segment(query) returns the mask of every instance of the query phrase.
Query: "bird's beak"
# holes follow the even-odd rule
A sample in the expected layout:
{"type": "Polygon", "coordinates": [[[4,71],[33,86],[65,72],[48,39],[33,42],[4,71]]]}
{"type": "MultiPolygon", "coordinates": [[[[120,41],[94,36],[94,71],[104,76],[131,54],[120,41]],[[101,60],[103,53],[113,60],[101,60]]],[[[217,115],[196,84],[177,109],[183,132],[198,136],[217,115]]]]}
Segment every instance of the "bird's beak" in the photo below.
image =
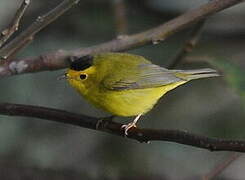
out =
{"type": "Polygon", "coordinates": [[[68,79],[67,73],[66,73],[62,75],[57,78],[57,80],[61,80],[68,79]]]}

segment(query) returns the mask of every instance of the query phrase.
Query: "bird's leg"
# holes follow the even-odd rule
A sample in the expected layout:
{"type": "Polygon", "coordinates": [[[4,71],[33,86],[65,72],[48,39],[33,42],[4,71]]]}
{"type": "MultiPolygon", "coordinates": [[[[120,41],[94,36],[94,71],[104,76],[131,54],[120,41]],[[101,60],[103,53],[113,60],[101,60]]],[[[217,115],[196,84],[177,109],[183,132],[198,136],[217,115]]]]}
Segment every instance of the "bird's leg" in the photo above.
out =
{"type": "Polygon", "coordinates": [[[142,114],[138,114],[140,115],[137,115],[135,119],[131,122],[125,125],[122,125],[121,128],[122,128],[126,131],[125,132],[126,137],[128,134],[128,130],[132,128],[132,127],[136,127],[136,124],[139,119],[140,118],[142,114]]]}

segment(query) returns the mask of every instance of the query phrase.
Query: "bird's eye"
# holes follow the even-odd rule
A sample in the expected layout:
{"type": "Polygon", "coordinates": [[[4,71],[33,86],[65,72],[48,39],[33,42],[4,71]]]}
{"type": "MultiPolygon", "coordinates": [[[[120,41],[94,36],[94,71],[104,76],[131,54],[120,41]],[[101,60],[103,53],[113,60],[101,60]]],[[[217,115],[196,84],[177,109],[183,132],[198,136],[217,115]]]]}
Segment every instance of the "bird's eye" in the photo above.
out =
{"type": "Polygon", "coordinates": [[[83,80],[87,78],[87,75],[85,74],[81,74],[80,77],[81,80],[83,80]]]}

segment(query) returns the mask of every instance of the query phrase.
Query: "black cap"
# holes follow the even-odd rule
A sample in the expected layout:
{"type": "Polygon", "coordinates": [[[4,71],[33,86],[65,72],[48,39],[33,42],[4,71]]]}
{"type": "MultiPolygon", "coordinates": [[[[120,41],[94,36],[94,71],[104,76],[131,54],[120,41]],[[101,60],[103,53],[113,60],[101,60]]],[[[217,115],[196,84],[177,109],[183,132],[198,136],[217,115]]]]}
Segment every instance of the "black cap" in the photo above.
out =
{"type": "Polygon", "coordinates": [[[85,55],[87,56],[77,57],[73,57],[70,64],[70,69],[77,71],[85,70],[86,69],[90,67],[91,65],[92,67],[93,61],[93,56],[89,55],[85,55]]]}

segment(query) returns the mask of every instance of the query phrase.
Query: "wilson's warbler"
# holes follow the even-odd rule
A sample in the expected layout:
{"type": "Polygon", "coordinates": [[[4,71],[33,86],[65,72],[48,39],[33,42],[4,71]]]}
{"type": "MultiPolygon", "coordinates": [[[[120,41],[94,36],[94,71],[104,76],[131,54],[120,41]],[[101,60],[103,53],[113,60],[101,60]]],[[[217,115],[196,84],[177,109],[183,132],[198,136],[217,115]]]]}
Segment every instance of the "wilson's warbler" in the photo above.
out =
{"type": "Polygon", "coordinates": [[[97,107],[118,116],[137,116],[131,123],[123,126],[126,136],[128,130],[133,127],[136,127],[136,123],[140,116],[148,112],[156,103],[160,97],[169,91],[191,80],[195,79],[219,76],[215,70],[207,68],[203,69],[187,70],[169,70],[152,63],[141,56],[124,53],[106,53],[93,56],[89,55],[78,58],[71,62],[70,67],[65,74],[65,77],[71,86],[75,88],[82,96],[97,107]]]}

